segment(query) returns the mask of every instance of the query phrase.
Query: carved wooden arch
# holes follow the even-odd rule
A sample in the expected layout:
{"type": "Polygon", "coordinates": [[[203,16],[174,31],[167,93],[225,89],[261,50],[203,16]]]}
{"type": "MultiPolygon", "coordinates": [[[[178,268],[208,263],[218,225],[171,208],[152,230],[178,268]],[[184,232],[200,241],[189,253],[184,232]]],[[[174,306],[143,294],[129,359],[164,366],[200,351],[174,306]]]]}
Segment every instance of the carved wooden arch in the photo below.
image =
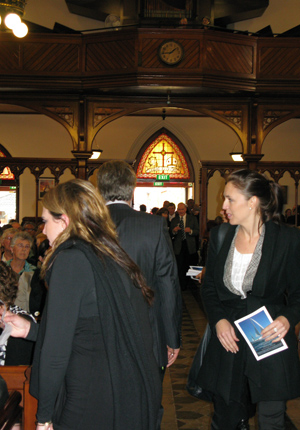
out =
{"type": "Polygon", "coordinates": [[[25,107],[34,111],[45,115],[49,117],[62,125],[67,131],[71,138],[74,150],[78,149],[78,120],[79,116],[78,111],[78,102],[74,101],[54,101],[52,100],[48,102],[45,100],[41,101],[37,100],[33,101],[27,100],[12,100],[8,100],[2,101],[2,103],[25,107]]]}
{"type": "Polygon", "coordinates": [[[221,109],[216,109],[212,107],[212,109],[193,106],[194,107],[188,107],[180,106],[183,108],[201,113],[218,121],[229,127],[237,136],[242,146],[244,155],[247,151],[248,120],[247,120],[248,110],[244,104],[235,109],[230,107],[221,109]]]}
{"type": "Polygon", "coordinates": [[[126,108],[125,106],[120,106],[108,105],[106,108],[102,103],[98,102],[90,101],[87,108],[88,112],[87,130],[86,143],[87,151],[92,151],[94,141],[97,135],[104,126],[124,116],[126,116],[134,112],[142,109],[139,107],[126,108]]]}
{"type": "Polygon", "coordinates": [[[151,143],[156,139],[163,133],[170,137],[178,147],[182,153],[184,157],[188,167],[190,175],[188,179],[181,179],[183,178],[178,179],[172,178],[172,182],[195,182],[195,174],[193,166],[190,157],[183,144],[175,135],[166,128],[162,127],[150,136],[142,146],[139,151],[137,155],[134,167],[136,170],[145,152],[151,143]]]}
{"type": "Polygon", "coordinates": [[[261,153],[264,142],[268,134],[275,128],[281,124],[291,119],[296,118],[300,116],[300,107],[296,108],[287,106],[283,110],[282,107],[276,106],[266,107],[268,106],[259,106],[258,109],[257,119],[258,125],[258,133],[257,148],[260,154],[261,153]]]}

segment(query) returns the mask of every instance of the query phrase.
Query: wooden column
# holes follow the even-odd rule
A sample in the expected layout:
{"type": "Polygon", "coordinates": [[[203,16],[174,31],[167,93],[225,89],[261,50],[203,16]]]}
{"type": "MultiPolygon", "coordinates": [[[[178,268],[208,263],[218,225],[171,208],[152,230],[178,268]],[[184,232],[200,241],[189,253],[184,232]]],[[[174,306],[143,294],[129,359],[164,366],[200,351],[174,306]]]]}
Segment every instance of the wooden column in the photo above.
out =
{"type": "Polygon", "coordinates": [[[77,173],[77,178],[87,180],[87,160],[91,157],[92,153],[93,152],[86,152],[76,151],[72,151],[72,152],[74,156],[77,160],[77,164],[78,168],[77,173]]]}

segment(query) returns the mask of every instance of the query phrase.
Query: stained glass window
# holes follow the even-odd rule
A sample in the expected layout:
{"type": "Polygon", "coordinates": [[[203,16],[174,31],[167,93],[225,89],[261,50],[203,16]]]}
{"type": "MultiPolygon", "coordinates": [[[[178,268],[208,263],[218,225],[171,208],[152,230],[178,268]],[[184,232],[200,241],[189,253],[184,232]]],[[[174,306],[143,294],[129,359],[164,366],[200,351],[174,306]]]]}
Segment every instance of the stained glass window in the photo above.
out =
{"type": "Polygon", "coordinates": [[[156,175],[161,174],[166,174],[170,176],[170,179],[190,179],[190,174],[188,166],[184,156],[176,143],[166,134],[162,133],[149,145],[142,156],[137,169],[137,177],[140,179],[149,179],[156,178],[156,175]]]}
{"type": "MultiPolygon", "coordinates": [[[[5,167],[0,175],[0,179],[3,180],[13,180],[15,179],[14,175],[11,171],[9,167],[5,167]]],[[[0,157],[6,157],[6,156],[0,149],[0,157]]]]}

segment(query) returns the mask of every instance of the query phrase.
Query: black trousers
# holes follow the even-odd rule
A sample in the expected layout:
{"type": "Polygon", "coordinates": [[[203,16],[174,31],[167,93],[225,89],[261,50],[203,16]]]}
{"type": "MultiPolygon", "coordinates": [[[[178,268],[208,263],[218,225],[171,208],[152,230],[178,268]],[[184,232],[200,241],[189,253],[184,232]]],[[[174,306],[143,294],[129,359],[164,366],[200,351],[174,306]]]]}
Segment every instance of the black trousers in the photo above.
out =
{"type": "Polygon", "coordinates": [[[180,285],[182,290],[186,290],[189,279],[186,275],[190,265],[197,265],[198,259],[198,255],[197,253],[193,254],[189,254],[187,244],[185,239],[182,243],[182,244],[180,252],[176,257],[177,265],[178,269],[178,273],[180,285]]]}
{"type": "MultiPolygon", "coordinates": [[[[231,401],[228,406],[220,396],[214,396],[214,413],[211,426],[211,430],[236,430],[237,427],[241,420],[246,420],[254,414],[249,413],[249,404],[235,402],[231,401]]],[[[257,404],[259,430],[285,430],[285,412],[286,406],[285,401],[262,401],[257,404]]]]}

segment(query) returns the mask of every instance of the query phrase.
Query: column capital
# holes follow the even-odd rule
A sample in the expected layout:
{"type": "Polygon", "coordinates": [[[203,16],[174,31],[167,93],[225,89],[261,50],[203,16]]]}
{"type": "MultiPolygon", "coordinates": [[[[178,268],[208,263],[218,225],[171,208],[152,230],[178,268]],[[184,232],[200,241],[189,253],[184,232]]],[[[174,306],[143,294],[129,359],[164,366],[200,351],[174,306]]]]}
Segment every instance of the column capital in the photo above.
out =
{"type": "Polygon", "coordinates": [[[264,155],[265,154],[243,154],[243,159],[246,163],[247,161],[248,169],[252,170],[256,170],[257,166],[257,165],[264,155]]]}

